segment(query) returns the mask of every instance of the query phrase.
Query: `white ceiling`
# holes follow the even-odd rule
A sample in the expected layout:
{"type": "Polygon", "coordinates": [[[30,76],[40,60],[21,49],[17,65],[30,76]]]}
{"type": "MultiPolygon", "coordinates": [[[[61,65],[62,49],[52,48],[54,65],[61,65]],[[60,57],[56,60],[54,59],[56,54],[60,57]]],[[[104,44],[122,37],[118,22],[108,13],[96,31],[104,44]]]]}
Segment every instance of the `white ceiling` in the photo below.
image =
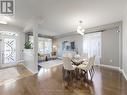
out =
{"type": "Polygon", "coordinates": [[[106,24],[122,20],[123,10],[125,6],[125,4],[127,0],[15,0],[16,2],[16,10],[15,15],[11,24],[17,25],[23,27],[27,25],[31,20],[36,21],[40,21],[41,23],[39,26],[39,32],[46,35],[52,36],[75,31],[77,27],[77,22],[80,20],[84,21],[83,22],[83,27],[86,28],[94,27],[100,25],[106,24]]]}

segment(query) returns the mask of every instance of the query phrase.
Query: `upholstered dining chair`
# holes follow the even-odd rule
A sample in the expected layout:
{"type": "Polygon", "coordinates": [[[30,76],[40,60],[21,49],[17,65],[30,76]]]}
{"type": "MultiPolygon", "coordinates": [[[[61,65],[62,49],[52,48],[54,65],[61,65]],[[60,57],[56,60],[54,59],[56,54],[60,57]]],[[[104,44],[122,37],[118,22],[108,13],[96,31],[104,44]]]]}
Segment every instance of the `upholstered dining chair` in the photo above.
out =
{"type": "Polygon", "coordinates": [[[85,53],[81,55],[80,59],[84,61],[83,64],[87,64],[88,62],[88,54],[85,53]]]}
{"type": "Polygon", "coordinates": [[[91,61],[92,68],[91,69],[94,74],[95,70],[94,71],[95,60],[96,56],[94,56],[92,57],[90,63],[91,61]]]}
{"type": "Polygon", "coordinates": [[[77,68],[81,69],[83,76],[84,74],[87,79],[88,79],[88,73],[90,75],[91,79],[92,80],[94,73],[94,66],[95,60],[95,56],[91,57],[90,57],[87,63],[82,64],[77,67],[77,68]]]}
{"type": "Polygon", "coordinates": [[[88,59],[88,55],[89,54],[85,53],[81,55],[81,59],[84,59],[82,60],[87,59],[88,59]]]}
{"type": "Polygon", "coordinates": [[[75,67],[72,65],[71,58],[67,57],[63,57],[63,69],[64,67],[63,75],[64,79],[68,78],[66,77],[67,75],[70,80],[75,76],[75,67]]]}

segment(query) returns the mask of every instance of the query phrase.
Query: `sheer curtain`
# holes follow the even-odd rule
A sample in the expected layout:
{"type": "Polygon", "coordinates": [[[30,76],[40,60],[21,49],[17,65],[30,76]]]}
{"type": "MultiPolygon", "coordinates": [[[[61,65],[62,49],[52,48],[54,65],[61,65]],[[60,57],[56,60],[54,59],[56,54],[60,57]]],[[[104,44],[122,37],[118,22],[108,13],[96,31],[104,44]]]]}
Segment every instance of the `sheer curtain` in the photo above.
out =
{"type": "Polygon", "coordinates": [[[95,55],[96,57],[95,64],[100,64],[101,52],[101,32],[99,32],[97,33],[85,34],[83,38],[83,52],[86,56],[87,53],[88,57],[90,57],[95,55]]]}
{"type": "Polygon", "coordinates": [[[47,38],[43,38],[39,37],[38,42],[38,52],[45,54],[48,54],[52,52],[52,39],[47,38]]]}
{"type": "MultiPolygon", "coordinates": [[[[52,39],[48,38],[38,37],[38,51],[39,53],[48,54],[52,52],[52,39]]],[[[33,45],[33,36],[29,36],[29,40],[33,45]]]]}

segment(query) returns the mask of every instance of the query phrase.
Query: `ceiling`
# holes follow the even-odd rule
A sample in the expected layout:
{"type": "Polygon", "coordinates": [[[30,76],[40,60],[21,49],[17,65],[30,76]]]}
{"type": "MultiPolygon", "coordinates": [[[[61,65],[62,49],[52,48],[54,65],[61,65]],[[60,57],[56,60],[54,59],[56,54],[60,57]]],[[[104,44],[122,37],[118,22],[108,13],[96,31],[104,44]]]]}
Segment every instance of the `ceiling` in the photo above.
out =
{"type": "Polygon", "coordinates": [[[35,21],[35,22],[39,22],[39,26],[38,28],[40,33],[51,36],[59,35],[62,34],[75,31],[76,30],[78,21],[81,20],[83,21],[83,27],[86,28],[94,27],[100,25],[101,25],[123,20],[122,19],[123,14],[123,10],[125,6],[126,0],[15,0],[16,3],[15,6],[16,7],[15,14],[12,18],[12,22],[10,22],[10,24],[19,25],[17,26],[23,27],[27,26],[31,23],[35,21]]]}

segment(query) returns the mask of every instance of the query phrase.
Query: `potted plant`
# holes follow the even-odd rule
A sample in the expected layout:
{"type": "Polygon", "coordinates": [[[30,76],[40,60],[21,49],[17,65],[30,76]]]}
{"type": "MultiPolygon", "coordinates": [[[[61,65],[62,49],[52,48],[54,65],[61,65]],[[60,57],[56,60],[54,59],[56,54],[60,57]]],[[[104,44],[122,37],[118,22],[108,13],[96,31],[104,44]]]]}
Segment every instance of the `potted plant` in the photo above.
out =
{"type": "Polygon", "coordinates": [[[32,43],[29,41],[25,43],[24,46],[25,49],[32,49],[32,43]]]}
{"type": "Polygon", "coordinates": [[[27,54],[32,54],[33,52],[32,44],[29,40],[28,42],[25,42],[24,47],[24,52],[25,56],[27,54]]]}

